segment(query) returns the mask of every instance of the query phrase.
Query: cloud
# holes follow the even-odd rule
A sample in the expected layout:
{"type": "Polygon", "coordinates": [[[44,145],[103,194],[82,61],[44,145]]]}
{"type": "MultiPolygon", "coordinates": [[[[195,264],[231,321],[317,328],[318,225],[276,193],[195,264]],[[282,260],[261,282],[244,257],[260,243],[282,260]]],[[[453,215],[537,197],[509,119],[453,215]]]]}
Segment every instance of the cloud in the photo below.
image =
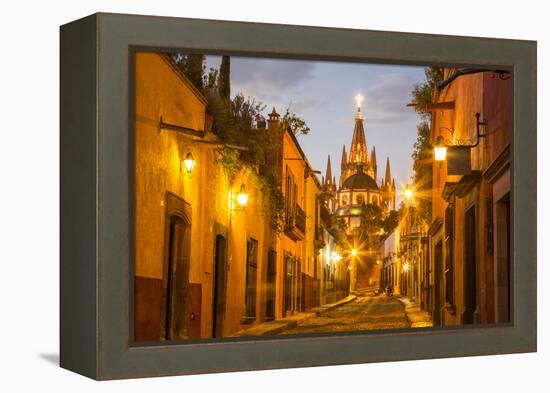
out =
{"type": "Polygon", "coordinates": [[[294,89],[302,82],[313,78],[312,72],[315,67],[315,62],[310,61],[266,59],[233,57],[231,67],[231,78],[233,86],[237,89],[249,90],[278,92],[282,90],[294,89]]]}
{"type": "Polygon", "coordinates": [[[364,94],[365,98],[364,108],[367,121],[374,124],[391,122],[393,123],[405,121],[415,117],[416,115],[414,111],[405,105],[411,101],[410,93],[415,82],[411,77],[400,73],[390,73],[379,76],[377,82],[371,85],[364,94]]]}

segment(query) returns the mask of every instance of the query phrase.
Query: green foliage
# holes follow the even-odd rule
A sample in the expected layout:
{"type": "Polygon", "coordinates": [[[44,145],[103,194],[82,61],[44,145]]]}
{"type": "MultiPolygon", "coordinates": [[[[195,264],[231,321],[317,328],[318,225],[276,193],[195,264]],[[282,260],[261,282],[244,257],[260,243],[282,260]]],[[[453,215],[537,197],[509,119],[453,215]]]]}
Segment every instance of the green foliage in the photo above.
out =
{"type": "Polygon", "coordinates": [[[292,111],[290,106],[286,109],[285,113],[281,119],[284,129],[291,131],[295,135],[306,135],[309,133],[310,129],[302,118],[299,117],[292,111]]]}
{"type": "Polygon", "coordinates": [[[393,210],[389,212],[389,213],[382,221],[382,227],[386,235],[388,235],[392,233],[398,225],[399,221],[400,213],[401,212],[393,210]]]}
{"type": "Polygon", "coordinates": [[[436,84],[443,79],[443,68],[439,67],[426,67],[425,70],[426,82],[415,85],[411,93],[413,102],[416,104],[415,111],[425,120],[429,118],[429,113],[427,110],[427,105],[432,102],[436,84]]]}
{"type": "MultiPolygon", "coordinates": [[[[231,99],[230,74],[230,56],[223,56],[219,71],[213,67],[206,72],[204,61],[204,55],[196,54],[187,55],[179,53],[171,55],[177,65],[203,94],[207,99],[207,112],[213,116],[214,121],[212,130],[226,146],[219,150],[220,156],[218,161],[232,183],[238,171],[245,170],[251,181],[264,195],[264,213],[270,213],[272,227],[277,233],[283,229],[284,201],[282,191],[280,175],[275,166],[267,164],[266,157],[272,156],[274,151],[280,148],[279,140],[258,127],[258,123],[266,121],[262,113],[265,109],[265,105],[241,94],[237,94],[231,99]],[[242,148],[235,150],[235,146],[242,148]]],[[[288,108],[282,119],[282,126],[295,134],[307,134],[310,130],[306,123],[288,108]]]]}
{"type": "Polygon", "coordinates": [[[416,105],[415,110],[421,117],[421,121],[417,127],[417,139],[413,147],[412,157],[414,161],[413,169],[414,171],[413,179],[418,197],[417,202],[419,217],[426,223],[431,223],[431,198],[429,194],[432,186],[432,166],[431,162],[433,147],[431,143],[430,114],[427,110],[427,105],[432,102],[437,83],[443,80],[443,68],[437,67],[425,67],[426,82],[414,86],[413,90],[411,93],[413,101],[416,105]]]}
{"type": "Polygon", "coordinates": [[[217,88],[218,82],[218,77],[219,73],[217,69],[213,68],[210,68],[208,72],[208,73],[203,76],[203,84],[206,90],[214,89],[217,88]]]}
{"type": "Polygon", "coordinates": [[[257,123],[263,119],[262,112],[266,107],[250,98],[245,98],[242,94],[238,94],[231,100],[227,100],[219,95],[218,89],[207,90],[208,110],[214,118],[213,132],[226,144],[241,147],[246,150],[239,150],[226,146],[220,150],[220,158],[218,163],[223,167],[231,183],[238,171],[245,170],[254,186],[259,189],[264,196],[264,213],[270,215],[272,229],[277,232],[281,231],[283,227],[284,199],[282,194],[280,176],[276,170],[266,162],[266,156],[274,149],[278,148],[266,131],[257,128],[257,123]]]}
{"type": "Polygon", "coordinates": [[[336,243],[341,246],[345,246],[347,243],[346,233],[347,229],[347,224],[345,220],[330,213],[326,203],[327,203],[327,195],[323,193],[320,196],[321,199],[320,210],[321,221],[326,229],[334,239],[336,243]]]}
{"type": "Polygon", "coordinates": [[[363,206],[361,217],[361,228],[365,234],[368,230],[370,228],[380,227],[382,223],[383,218],[382,217],[382,210],[379,206],[375,204],[370,203],[363,206]]]}
{"type": "Polygon", "coordinates": [[[430,124],[426,121],[422,121],[417,127],[417,139],[414,145],[413,150],[412,157],[414,161],[413,168],[413,180],[416,186],[416,192],[418,196],[417,201],[418,213],[420,218],[427,223],[431,223],[431,204],[430,191],[432,187],[432,164],[430,160],[433,155],[433,147],[430,141],[431,133],[430,124]]]}
{"type": "Polygon", "coordinates": [[[226,100],[230,99],[230,56],[223,56],[222,61],[220,66],[218,84],[218,89],[220,97],[226,100]]]}
{"type": "Polygon", "coordinates": [[[204,82],[203,78],[205,71],[205,67],[204,62],[205,58],[203,54],[184,54],[179,53],[172,55],[172,57],[177,65],[193,84],[196,88],[203,92],[204,89],[204,82]]]}

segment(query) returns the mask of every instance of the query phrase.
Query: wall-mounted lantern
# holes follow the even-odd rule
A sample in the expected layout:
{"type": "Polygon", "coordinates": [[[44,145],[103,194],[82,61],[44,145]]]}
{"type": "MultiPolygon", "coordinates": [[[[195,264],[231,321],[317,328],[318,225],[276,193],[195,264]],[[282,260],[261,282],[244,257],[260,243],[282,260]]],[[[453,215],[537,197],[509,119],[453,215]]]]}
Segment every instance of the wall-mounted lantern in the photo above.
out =
{"type": "Polygon", "coordinates": [[[237,195],[237,205],[239,209],[243,210],[246,208],[248,201],[248,195],[246,191],[246,188],[244,183],[242,183],[238,194],[237,195]]]}
{"type": "Polygon", "coordinates": [[[481,138],[484,138],[488,135],[481,133],[480,126],[486,126],[486,121],[480,121],[480,113],[476,113],[476,135],[475,140],[462,139],[454,140],[454,130],[445,127],[441,127],[440,132],[443,128],[451,133],[451,141],[447,143],[441,135],[438,136],[434,145],[434,161],[442,163],[441,162],[448,160],[448,168],[449,174],[467,174],[467,172],[471,171],[470,154],[470,150],[478,146],[481,138]]]}
{"type": "Polygon", "coordinates": [[[187,174],[192,174],[193,171],[196,165],[196,162],[191,152],[190,153],[189,151],[183,161],[182,159],[183,165],[187,174]]]}
{"type": "Polygon", "coordinates": [[[434,157],[435,161],[440,162],[445,161],[446,157],[447,149],[446,145],[445,145],[443,137],[439,135],[434,146],[434,157]]]}

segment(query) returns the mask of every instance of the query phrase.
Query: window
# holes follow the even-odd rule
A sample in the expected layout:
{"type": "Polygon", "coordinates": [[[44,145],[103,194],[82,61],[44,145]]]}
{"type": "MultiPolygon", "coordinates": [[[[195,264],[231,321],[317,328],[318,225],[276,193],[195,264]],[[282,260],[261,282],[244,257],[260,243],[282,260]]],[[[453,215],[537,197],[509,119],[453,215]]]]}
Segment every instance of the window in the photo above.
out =
{"type": "Polygon", "coordinates": [[[453,253],[454,231],[454,204],[449,204],[445,211],[445,286],[445,300],[448,305],[454,305],[454,271],[453,264],[454,260],[453,253]]]}
{"type": "Polygon", "coordinates": [[[347,205],[348,201],[348,199],[346,195],[345,195],[343,196],[342,197],[342,205],[345,205],[343,206],[347,205]]]}
{"type": "Polygon", "coordinates": [[[287,165],[286,168],[286,175],[285,194],[286,226],[293,226],[294,222],[295,210],[297,198],[297,187],[294,176],[287,165]]]}
{"type": "Polygon", "coordinates": [[[292,313],[294,309],[295,288],[296,276],[296,259],[292,254],[285,252],[285,262],[284,269],[285,267],[284,278],[284,306],[285,304],[284,312],[285,316],[292,313]]]}
{"type": "Polygon", "coordinates": [[[315,195],[315,203],[314,224],[314,239],[319,241],[320,237],[320,228],[319,224],[320,214],[320,200],[319,195],[315,195]]]}
{"type": "Polygon", "coordinates": [[[363,197],[363,195],[357,195],[356,198],[356,203],[358,204],[362,204],[364,200],[363,197]]]}
{"type": "Polygon", "coordinates": [[[253,239],[249,239],[247,243],[246,275],[245,302],[245,319],[255,319],[256,315],[256,295],[257,273],[257,264],[258,242],[253,239]]]}

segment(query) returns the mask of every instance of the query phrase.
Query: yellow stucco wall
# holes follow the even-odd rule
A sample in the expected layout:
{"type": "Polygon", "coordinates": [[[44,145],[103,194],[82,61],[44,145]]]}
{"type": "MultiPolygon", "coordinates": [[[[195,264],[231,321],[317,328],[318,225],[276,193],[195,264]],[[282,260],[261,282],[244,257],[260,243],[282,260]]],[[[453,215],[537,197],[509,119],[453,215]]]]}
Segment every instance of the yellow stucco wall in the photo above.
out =
{"type": "MultiPolygon", "coordinates": [[[[454,101],[454,110],[438,110],[432,113],[432,137],[434,141],[439,134],[450,142],[451,136],[448,129],[454,130],[454,139],[470,145],[476,141],[477,120],[474,114],[481,113],[480,121],[486,120],[486,126],[481,125],[481,134],[487,134],[487,138],[481,138],[477,147],[471,149],[471,170],[483,172],[510,142],[510,85],[508,81],[502,80],[489,72],[461,76],[456,79],[435,97],[437,102],[454,101]]],[[[477,310],[481,324],[494,321],[493,276],[493,256],[487,253],[487,243],[493,240],[487,238],[487,208],[486,201],[492,199],[492,189],[483,177],[465,196],[455,198],[454,242],[453,247],[454,269],[454,303],[457,313],[453,315],[447,308],[442,314],[444,325],[459,325],[464,307],[464,272],[465,212],[472,207],[476,210],[476,286],[477,310]]],[[[448,204],[441,196],[445,182],[459,182],[463,176],[447,176],[446,162],[433,164],[432,219],[443,218],[448,204]]],[[[442,259],[445,260],[445,248],[442,259]]]]}
{"type": "MultiPolygon", "coordinates": [[[[166,192],[173,193],[191,206],[191,241],[189,282],[201,284],[201,337],[209,337],[212,331],[213,309],[213,275],[215,231],[216,222],[228,232],[228,256],[226,318],[224,325],[224,334],[230,334],[240,329],[244,308],[246,253],[246,241],[249,236],[258,241],[257,323],[263,318],[265,293],[260,289],[265,276],[265,260],[270,241],[270,229],[263,212],[262,195],[255,187],[246,173],[238,172],[231,185],[222,167],[217,163],[217,150],[210,145],[192,141],[192,137],[168,130],[159,130],[160,117],[165,122],[197,130],[204,130],[206,101],[174,67],[161,55],[153,53],[137,53],[136,58],[136,81],[135,174],[135,275],[143,277],[163,279],[166,192]],[[239,190],[243,182],[249,194],[247,210],[237,212],[232,209],[231,199],[239,190]],[[196,162],[196,167],[191,175],[181,169],[181,161],[190,150],[196,162]]],[[[203,140],[216,141],[216,137],[208,131],[203,140]]]]}
{"type": "MultiPolygon", "coordinates": [[[[136,256],[136,275],[158,278],[162,278],[162,262],[164,247],[164,218],[165,192],[169,191],[192,204],[193,223],[198,222],[200,209],[199,186],[207,153],[204,149],[193,148],[193,155],[197,163],[193,177],[186,175],[180,169],[181,162],[190,146],[189,138],[180,137],[173,131],[161,131],[159,127],[160,118],[167,122],[195,129],[203,129],[205,117],[205,102],[187,87],[161,56],[153,53],[136,53],[136,78],[136,99],[135,104],[136,116],[135,139],[135,227],[137,249],[136,256]]],[[[198,280],[200,275],[196,268],[198,255],[194,255],[191,264],[190,280],[198,280]]],[[[198,233],[194,232],[192,240],[194,245],[198,239],[198,233]]]]}

